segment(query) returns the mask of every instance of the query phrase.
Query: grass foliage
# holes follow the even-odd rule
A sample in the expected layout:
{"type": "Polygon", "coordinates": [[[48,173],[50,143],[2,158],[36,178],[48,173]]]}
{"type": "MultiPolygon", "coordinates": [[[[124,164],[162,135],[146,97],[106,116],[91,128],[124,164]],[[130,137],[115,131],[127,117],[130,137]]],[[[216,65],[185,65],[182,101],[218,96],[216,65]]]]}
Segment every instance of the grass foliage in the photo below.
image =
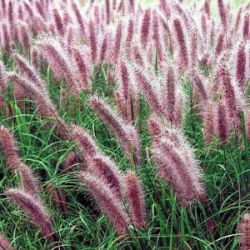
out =
{"type": "MultiPolygon", "coordinates": [[[[196,150],[196,155],[205,173],[205,179],[206,189],[208,193],[207,202],[203,203],[197,202],[190,207],[182,208],[177,204],[174,194],[170,191],[166,183],[160,181],[156,176],[155,167],[151,160],[149,151],[151,143],[150,137],[146,127],[146,120],[149,114],[149,107],[142,97],[140,102],[141,110],[139,118],[135,123],[139,130],[142,147],[143,162],[137,173],[143,182],[147,211],[147,221],[148,225],[146,230],[136,231],[132,228],[130,232],[131,238],[125,237],[118,238],[104,215],[100,213],[90,195],[80,183],[76,172],[67,172],[61,167],[69,152],[75,148],[71,143],[60,140],[55,133],[53,128],[46,127],[47,120],[39,118],[35,109],[30,108],[24,112],[18,108],[13,98],[9,98],[8,102],[11,108],[11,116],[6,118],[5,113],[1,111],[1,124],[11,128],[17,140],[23,162],[30,166],[41,181],[42,187],[41,193],[54,219],[54,227],[66,249],[212,249],[237,249],[238,245],[237,225],[240,218],[248,209],[250,196],[247,185],[249,154],[248,150],[234,142],[233,137],[230,145],[220,148],[215,140],[208,148],[203,144],[203,133],[200,120],[193,112],[190,87],[185,93],[189,98],[189,104],[184,129],[185,133],[196,150]],[[65,218],[61,212],[51,201],[47,187],[49,182],[66,193],[68,213],[65,218]]],[[[41,240],[39,232],[25,215],[8,202],[3,194],[6,188],[16,186],[18,182],[16,175],[8,172],[3,157],[1,156],[0,170],[1,175],[0,188],[2,194],[0,201],[0,231],[7,232],[7,236],[13,239],[12,245],[20,249],[53,249],[45,240],[41,240]]],[[[133,169],[133,166],[128,163],[120,146],[88,106],[88,94],[82,94],[80,98],[80,108],[72,115],[67,106],[58,106],[59,112],[65,120],[78,124],[88,130],[93,136],[102,150],[118,163],[121,170],[133,169]]],[[[104,81],[104,75],[100,74],[94,79],[93,91],[106,97],[112,103],[110,86],[104,81]]],[[[49,69],[44,69],[42,76],[47,82],[52,100],[58,104],[59,86],[55,84],[49,69]]],[[[12,62],[8,61],[8,68],[12,69],[12,62]]],[[[74,102],[71,98],[70,106],[74,108],[74,102]]]]}

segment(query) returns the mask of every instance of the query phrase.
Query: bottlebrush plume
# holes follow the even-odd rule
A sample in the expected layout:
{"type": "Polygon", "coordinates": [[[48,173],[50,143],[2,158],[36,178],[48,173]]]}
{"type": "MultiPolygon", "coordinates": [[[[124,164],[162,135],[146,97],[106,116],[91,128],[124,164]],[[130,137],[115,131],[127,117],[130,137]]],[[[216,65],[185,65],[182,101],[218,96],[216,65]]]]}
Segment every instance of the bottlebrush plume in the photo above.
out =
{"type": "Polygon", "coordinates": [[[242,6],[238,11],[237,16],[235,22],[235,26],[234,30],[236,33],[239,28],[239,24],[240,26],[243,11],[243,10],[242,6]]]}
{"type": "Polygon", "coordinates": [[[117,0],[112,0],[112,9],[115,10],[116,10],[117,0]]]}
{"type": "Polygon", "coordinates": [[[21,177],[23,188],[28,192],[37,197],[38,189],[38,182],[29,168],[29,167],[22,163],[19,157],[18,149],[13,135],[12,134],[6,127],[2,126],[0,126],[0,147],[4,154],[6,161],[6,163],[10,170],[12,170],[16,169],[20,175],[21,177]]]}
{"type": "Polygon", "coordinates": [[[39,15],[35,15],[32,20],[33,20],[32,26],[30,28],[32,32],[33,37],[38,36],[40,34],[45,34],[49,35],[54,34],[56,33],[55,28],[51,22],[49,26],[44,22],[44,21],[39,15]]]}
{"type": "Polygon", "coordinates": [[[120,0],[120,2],[117,7],[117,12],[123,14],[121,15],[125,15],[125,9],[126,5],[125,7],[125,1],[124,0],[120,0]]]}
{"type": "Polygon", "coordinates": [[[119,116],[112,110],[111,109],[105,101],[97,97],[94,96],[90,98],[90,105],[96,114],[100,117],[103,122],[110,130],[115,136],[120,143],[123,148],[128,159],[132,158],[132,162],[133,162],[137,165],[139,165],[140,161],[140,151],[139,140],[137,132],[133,126],[129,124],[119,116]]]}
{"type": "Polygon", "coordinates": [[[208,36],[207,40],[208,40],[206,47],[207,45],[208,49],[212,47],[214,43],[215,29],[215,23],[213,19],[211,20],[209,20],[208,27],[208,36]]]}
{"type": "Polygon", "coordinates": [[[128,53],[127,58],[127,59],[131,60],[129,59],[135,60],[136,64],[140,65],[142,68],[146,68],[148,65],[147,59],[146,58],[145,51],[143,51],[141,47],[137,44],[136,44],[132,46],[132,51],[127,50],[127,52],[129,52],[131,53],[128,53]],[[132,57],[131,55],[132,52],[132,57]]]}
{"type": "Polygon", "coordinates": [[[40,14],[42,18],[46,20],[47,19],[46,10],[44,4],[42,2],[36,1],[35,4],[36,9],[39,14],[40,14]]]}
{"type": "Polygon", "coordinates": [[[63,18],[62,18],[64,26],[65,27],[64,30],[67,30],[70,25],[72,25],[73,22],[71,17],[68,11],[65,11],[63,15],[63,18]]]}
{"type": "Polygon", "coordinates": [[[157,144],[163,137],[168,139],[178,147],[182,146],[182,148],[190,149],[188,150],[189,154],[193,148],[189,148],[188,144],[189,145],[184,138],[184,136],[178,128],[170,128],[165,124],[164,120],[160,119],[157,115],[153,113],[149,117],[147,122],[149,131],[151,136],[153,140],[154,145],[158,145],[157,144]]]}
{"type": "Polygon", "coordinates": [[[150,115],[147,121],[147,125],[151,136],[153,140],[153,141],[157,141],[161,135],[163,131],[161,123],[158,116],[154,113],[150,115]]]}
{"type": "Polygon", "coordinates": [[[107,60],[108,51],[108,47],[109,39],[110,34],[108,32],[106,33],[105,33],[102,39],[100,44],[99,59],[100,63],[102,63],[106,60],[107,60]]]}
{"type": "Polygon", "coordinates": [[[129,95],[130,77],[128,69],[125,63],[121,60],[119,63],[118,67],[118,80],[120,83],[120,84],[122,91],[122,97],[124,98],[125,106],[129,101],[129,95]]]}
{"type": "Polygon", "coordinates": [[[196,65],[198,58],[198,36],[197,31],[198,33],[197,29],[193,29],[191,34],[191,42],[189,46],[191,46],[190,51],[190,61],[192,66],[194,67],[196,65]]]}
{"type": "Polygon", "coordinates": [[[201,97],[204,103],[205,102],[208,100],[207,86],[205,85],[207,85],[204,77],[202,77],[196,69],[192,69],[190,73],[192,81],[193,84],[198,93],[201,97]]]}
{"type": "Polygon", "coordinates": [[[99,177],[100,178],[107,184],[117,197],[119,199],[121,199],[122,195],[122,183],[121,174],[118,168],[115,164],[110,158],[99,153],[92,158],[91,157],[90,163],[88,167],[88,170],[92,172],[94,175],[99,177]]]}
{"type": "Polygon", "coordinates": [[[30,56],[31,58],[30,59],[33,66],[37,72],[40,72],[41,66],[41,55],[39,49],[35,47],[32,47],[31,49],[30,56]]]}
{"type": "Polygon", "coordinates": [[[201,17],[201,29],[205,44],[206,42],[207,44],[207,38],[208,28],[207,19],[205,14],[202,14],[201,17]]]}
{"type": "Polygon", "coordinates": [[[14,248],[12,248],[10,242],[7,240],[5,238],[2,233],[1,235],[0,233],[0,249],[5,250],[14,250],[14,248]]]}
{"type": "Polygon", "coordinates": [[[153,80],[152,78],[154,77],[147,75],[144,71],[143,73],[143,69],[138,66],[137,68],[135,67],[133,68],[133,72],[135,79],[135,81],[140,89],[142,90],[148,101],[152,110],[160,116],[164,113],[163,112],[159,99],[158,93],[157,93],[152,85],[153,80]]]}
{"type": "Polygon", "coordinates": [[[160,2],[159,7],[162,12],[163,10],[163,12],[168,18],[171,14],[171,7],[167,0],[160,0],[160,2]]]}
{"type": "Polygon", "coordinates": [[[0,147],[5,157],[6,163],[9,169],[12,170],[18,168],[18,167],[21,163],[19,156],[19,151],[16,144],[15,140],[11,132],[7,128],[2,125],[0,127],[0,147]]]}
{"type": "Polygon", "coordinates": [[[24,10],[28,15],[31,20],[33,20],[33,12],[32,8],[30,4],[28,4],[28,2],[23,1],[24,10]]]}
{"type": "Polygon", "coordinates": [[[208,17],[211,17],[211,0],[205,0],[203,8],[208,17]]]}
{"type": "Polygon", "coordinates": [[[1,11],[2,17],[6,17],[7,9],[6,0],[2,0],[1,3],[1,11]]]}
{"type": "Polygon", "coordinates": [[[215,134],[215,128],[216,116],[216,112],[214,107],[214,103],[210,100],[208,100],[205,104],[203,108],[202,116],[204,129],[204,140],[206,145],[209,145],[212,141],[213,137],[215,134]]]}
{"type": "Polygon", "coordinates": [[[84,129],[80,127],[75,125],[71,125],[70,132],[70,136],[71,140],[75,142],[78,146],[82,152],[83,154],[84,159],[87,160],[91,158],[95,155],[98,150],[96,144],[94,140],[84,129]]]}
{"type": "Polygon", "coordinates": [[[20,70],[23,76],[25,77],[34,83],[43,93],[47,93],[46,86],[45,88],[45,83],[41,80],[36,70],[24,57],[20,55],[15,53],[13,56],[16,64],[20,70]]]}
{"type": "Polygon", "coordinates": [[[18,22],[17,33],[18,39],[23,48],[28,50],[30,47],[30,31],[28,25],[23,22],[19,21],[21,22],[18,22]]]}
{"type": "Polygon", "coordinates": [[[72,8],[75,14],[75,16],[77,20],[78,26],[79,24],[80,34],[84,37],[82,38],[86,38],[86,30],[82,15],[81,14],[79,8],[76,3],[72,1],[72,8]]]}
{"type": "Polygon", "coordinates": [[[105,12],[106,16],[106,20],[107,24],[109,24],[111,20],[111,11],[110,0],[105,0],[105,8],[106,14],[105,12]]]}
{"type": "Polygon", "coordinates": [[[92,63],[94,64],[96,62],[97,56],[97,43],[96,32],[95,25],[93,21],[94,20],[90,20],[88,26],[88,38],[91,54],[92,63]]]}
{"type": "Polygon", "coordinates": [[[217,0],[219,14],[220,16],[221,22],[224,27],[224,29],[227,29],[227,17],[226,8],[224,4],[224,1],[222,0],[217,0]]]}
{"type": "Polygon", "coordinates": [[[44,206],[39,200],[35,199],[32,195],[25,191],[17,188],[11,188],[6,191],[7,198],[11,201],[15,203],[19,208],[27,214],[34,223],[40,229],[42,233],[46,238],[47,240],[51,241],[55,241],[55,235],[53,231],[51,219],[44,206]]]}
{"type": "Polygon", "coordinates": [[[123,28],[123,24],[121,21],[117,26],[115,34],[115,40],[113,54],[113,59],[116,60],[119,56],[122,44],[122,40],[123,36],[122,32],[123,28]]]}
{"type": "Polygon", "coordinates": [[[223,145],[227,144],[228,140],[229,131],[227,118],[227,114],[225,106],[226,105],[222,102],[224,101],[219,101],[218,105],[217,116],[217,128],[220,141],[221,145],[223,145]]]}
{"type": "Polygon", "coordinates": [[[236,78],[238,82],[241,89],[244,89],[245,85],[246,75],[246,55],[245,46],[243,42],[238,46],[238,47],[236,59],[236,78]]]}
{"type": "Polygon", "coordinates": [[[162,34],[161,26],[160,26],[158,14],[155,9],[155,11],[153,13],[153,19],[152,23],[153,31],[153,38],[155,42],[156,51],[157,59],[159,59],[159,62],[162,62],[164,60],[164,56],[163,52],[164,50],[162,40],[161,34],[162,34]]]}
{"type": "Polygon", "coordinates": [[[154,68],[155,72],[159,72],[161,70],[162,66],[161,62],[158,60],[156,52],[154,48],[154,43],[151,39],[148,45],[148,49],[147,49],[145,54],[147,62],[148,62],[148,66],[150,63],[150,65],[154,65],[155,66],[154,68]]]}
{"type": "Polygon", "coordinates": [[[75,31],[73,30],[73,26],[71,25],[67,27],[66,33],[64,37],[64,46],[63,46],[66,51],[68,54],[69,59],[72,59],[73,55],[73,49],[76,42],[75,31]]]}
{"type": "Polygon", "coordinates": [[[243,38],[246,40],[250,39],[250,14],[248,13],[246,13],[244,17],[243,30],[243,38]]]}
{"type": "Polygon", "coordinates": [[[245,214],[242,218],[240,223],[239,226],[239,230],[241,234],[240,245],[240,250],[246,250],[250,249],[250,216],[249,214],[245,214]]]}
{"type": "Polygon", "coordinates": [[[72,67],[69,63],[68,57],[62,46],[60,42],[54,38],[50,37],[51,38],[46,38],[38,40],[36,44],[40,51],[44,56],[47,61],[51,67],[53,72],[55,73],[57,77],[65,78],[66,82],[69,84],[71,91],[72,89],[73,94],[76,94],[80,92],[80,88],[75,78],[72,67]]]}
{"type": "Polygon", "coordinates": [[[187,48],[186,41],[183,28],[181,21],[177,16],[173,21],[173,28],[175,36],[176,43],[178,44],[178,64],[179,64],[181,68],[187,68],[189,64],[189,58],[187,48]]]}
{"type": "Polygon", "coordinates": [[[57,9],[53,9],[52,14],[53,12],[54,24],[55,26],[58,34],[61,36],[63,36],[65,32],[64,29],[64,27],[62,19],[57,9]]]}
{"type": "Polygon", "coordinates": [[[246,79],[248,79],[249,81],[250,77],[250,42],[247,47],[246,45],[246,60],[247,58],[246,63],[246,70],[245,75],[246,73],[246,79]]]}
{"type": "Polygon", "coordinates": [[[173,40],[171,30],[170,32],[170,27],[164,16],[160,15],[159,14],[159,18],[163,31],[163,39],[167,45],[168,49],[171,54],[173,53],[173,48],[174,48],[173,44],[173,40]]]}
{"type": "Polygon", "coordinates": [[[176,127],[181,128],[185,117],[185,110],[186,98],[182,88],[182,86],[177,86],[176,93],[176,104],[174,110],[174,115],[175,119],[173,124],[172,125],[176,127]]]}
{"type": "Polygon", "coordinates": [[[144,228],[146,225],[146,213],[144,197],[142,187],[142,185],[135,173],[136,172],[130,171],[128,171],[125,176],[125,184],[126,196],[128,200],[130,207],[130,211],[132,219],[132,222],[136,228],[144,228]]]}
{"type": "Polygon", "coordinates": [[[10,53],[12,49],[10,40],[11,42],[10,28],[8,24],[4,22],[3,24],[2,22],[1,29],[1,47],[5,49],[8,53],[10,53]]]}
{"type": "Polygon", "coordinates": [[[100,15],[101,9],[99,5],[95,5],[94,8],[95,23],[95,24],[99,29],[100,24],[101,20],[100,22],[100,15]]]}
{"type": "Polygon", "coordinates": [[[90,56],[88,54],[88,50],[86,49],[82,50],[84,49],[73,48],[75,49],[72,49],[74,58],[76,63],[77,68],[77,72],[80,84],[81,84],[81,89],[88,91],[91,91],[91,81],[92,69],[92,65],[90,60],[90,56]]]}
{"type": "Polygon", "coordinates": [[[44,117],[54,117],[54,119],[57,115],[56,109],[54,105],[50,100],[47,95],[42,92],[41,93],[41,89],[37,87],[28,80],[14,73],[10,73],[8,77],[8,79],[12,81],[15,85],[21,87],[22,94],[24,94],[32,98],[35,102],[39,111],[40,115],[44,117]]]}
{"type": "Polygon", "coordinates": [[[13,3],[14,2],[10,1],[8,3],[8,21],[10,25],[11,33],[13,34],[14,27],[15,13],[13,3]]]}
{"type": "Polygon", "coordinates": [[[129,219],[128,215],[126,214],[121,205],[120,201],[110,188],[102,179],[98,177],[85,172],[81,172],[80,174],[80,178],[81,178],[84,184],[90,191],[94,197],[102,211],[106,214],[113,225],[117,233],[117,234],[121,235],[126,233],[128,229],[129,219]]]}
{"type": "Polygon", "coordinates": [[[234,122],[234,124],[238,129],[240,125],[240,112],[242,111],[243,107],[243,99],[241,96],[241,92],[238,86],[234,83],[230,74],[228,70],[222,67],[219,70],[218,74],[219,74],[220,83],[224,90],[225,99],[225,103],[227,108],[227,110],[231,118],[234,122]]]}
{"type": "Polygon", "coordinates": [[[130,13],[135,13],[136,3],[136,1],[134,0],[129,0],[129,7],[128,8],[130,13]]]}
{"type": "Polygon", "coordinates": [[[163,133],[161,139],[155,141],[153,149],[153,158],[158,167],[158,174],[165,180],[166,180],[174,191],[181,204],[185,206],[192,203],[196,198],[203,200],[205,195],[205,191],[203,185],[202,178],[202,174],[200,170],[197,162],[194,155],[191,145],[184,140],[182,138],[179,134],[180,132],[177,130],[169,130],[163,133]]]}
{"type": "Polygon", "coordinates": [[[183,22],[182,23],[181,25],[184,25],[187,31],[191,30],[192,26],[192,19],[189,17],[193,14],[191,12],[187,10],[185,11],[183,7],[180,3],[176,3],[174,4],[173,5],[173,9],[175,13],[176,11],[176,15],[180,18],[178,19],[183,22]]]}
{"type": "Polygon", "coordinates": [[[167,71],[166,77],[164,78],[162,95],[162,106],[165,107],[165,111],[167,120],[172,124],[174,123],[175,119],[175,113],[174,113],[176,102],[176,82],[174,68],[170,66],[167,71]]]}
{"type": "Polygon", "coordinates": [[[127,24],[126,35],[126,47],[131,46],[131,42],[132,42],[134,36],[135,28],[134,18],[132,17],[130,17],[127,24]]]}
{"type": "Polygon", "coordinates": [[[38,180],[34,177],[34,175],[31,170],[28,166],[22,163],[18,166],[18,169],[17,169],[21,176],[21,178],[22,188],[27,192],[34,196],[35,198],[39,199],[39,194],[38,196],[39,188],[39,184],[38,180]]]}
{"type": "Polygon", "coordinates": [[[140,39],[141,43],[144,48],[146,47],[148,42],[150,29],[151,17],[151,11],[150,9],[146,9],[144,13],[141,25],[140,35],[140,39]]]}

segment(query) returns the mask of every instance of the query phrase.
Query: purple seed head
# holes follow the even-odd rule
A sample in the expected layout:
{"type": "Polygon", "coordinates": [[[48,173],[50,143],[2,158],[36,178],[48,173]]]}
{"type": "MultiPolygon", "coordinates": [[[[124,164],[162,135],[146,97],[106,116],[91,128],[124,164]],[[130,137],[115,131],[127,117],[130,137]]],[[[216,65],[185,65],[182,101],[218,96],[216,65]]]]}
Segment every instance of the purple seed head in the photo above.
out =
{"type": "Polygon", "coordinates": [[[123,24],[121,21],[117,26],[115,34],[115,40],[113,54],[113,59],[116,61],[118,59],[120,52],[122,44],[122,37],[123,33],[122,35],[123,24]]]}
{"type": "Polygon", "coordinates": [[[151,11],[150,9],[146,9],[144,13],[144,14],[142,22],[141,27],[140,33],[141,32],[140,36],[140,40],[142,45],[144,48],[146,47],[148,42],[150,29],[151,17],[151,11]]]}
{"type": "Polygon", "coordinates": [[[14,138],[13,134],[7,128],[2,125],[0,127],[0,148],[4,155],[6,162],[7,167],[11,170],[15,169],[19,168],[18,167],[21,163],[19,155],[19,151],[14,138]]]}
{"type": "Polygon", "coordinates": [[[173,21],[173,28],[175,36],[176,41],[178,45],[179,54],[178,55],[178,61],[181,68],[187,68],[189,64],[189,58],[187,48],[186,41],[182,24],[180,19],[176,17],[173,21]]]}
{"type": "Polygon", "coordinates": [[[36,70],[27,60],[27,59],[20,55],[15,53],[13,56],[16,64],[24,77],[25,77],[34,83],[43,93],[47,93],[46,86],[45,88],[45,83],[40,79],[39,75],[36,70]]]}
{"type": "Polygon", "coordinates": [[[57,9],[53,9],[53,12],[54,24],[59,35],[62,36],[64,35],[65,31],[64,32],[64,27],[62,19],[57,9]]]}
{"type": "Polygon", "coordinates": [[[81,89],[78,82],[76,81],[75,74],[74,74],[72,66],[69,61],[69,57],[68,57],[67,53],[60,42],[57,39],[53,38],[45,39],[45,38],[37,41],[37,46],[51,67],[56,76],[59,77],[64,78],[72,91],[75,95],[79,93],[81,89]]]}
{"type": "Polygon", "coordinates": [[[221,99],[218,104],[217,117],[217,129],[221,145],[223,145],[227,144],[228,140],[229,130],[228,126],[226,108],[224,103],[221,99]]]}
{"type": "Polygon", "coordinates": [[[247,60],[246,56],[245,45],[243,41],[238,47],[236,58],[236,78],[238,82],[241,89],[244,89],[245,85],[246,75],[246,60],[247,60]]]}
{"type": "Polygon", "coordinates": [[[179,138],[177,130],[176,129],[177,134],[169,138],[169,134],[162,135],[161,139],[155,141],[153,148],[153,158],[156,164],[158,169],[158,173],[164,180],[168,182],[171,187],[174,191],[178,199],[183,206],[186,206],[192,203],[196,198],[203,199],[205,194],[202,179],[202,174],[199,168],[197,161],[195,160],[191,145],[190,145],[184,140],[179,138]]]}
{"type": "Polygon", "coordinates": [[[128,216],[123,209],[120,201],[107,184],[100,178],[96,176],[86,172],[81,172],[80,175],[81,180],[82,179],[83,183],[89,190],[94,197],[97,203],[101,209],[107,216],[110,221],[113,225],[117,233],[117,234],[122,235],[127,232],[128,228],[129,221],[129,217],[128,216]]]}
{"type": "Polygon", "coordinates": [[[88,167],[88,170],[92,172],[95,175],[99,177],[107,184],[117,197],[119,199],[123,198],[122,197],[122,183],[121,174],[118,168],[114,162],[108,157],[104,155],[99,153],[100,154],[97,154],[92,158],[88,167]]]}
{"type": "Polygon", "coordinates": [[[97,97],[94,96],[90,98],[90,105],[96,114],[100,117],[103,122],[110,130],[115,136],[120,143],[124,150],[126,155],[127,155],[128,159],[130,159],[137,165],[139,165],[140,161],[140,148],[138,135],[136,130],[132,125],[128,123],[123,119],[114,111],[113,111],[105,101],[97,97]]]}
{"type": "Polygon", "coordinates": [[[94,22],[91,20],[90,19],[88,27],[89,37],[88,35],[89,44],[91,52],[91,57],[93,65],[96,61],[97,57],[97,46],[96,31],[94,22]]]}
{"type": "Polygon", "coordinates": [[[111,11],[110,0],[105,0],[105,8],[106,20],[107,24],[109,24],[111,20],[111,11]]]}
{"type": "Polygon", "coordinates": [[[80,127],[75,125],[71,125],[70,132],[70,137],[73,142],[75,142],[82,152],[83,154],[84,159],[88,160],[87,161],[96,154],[98,150],[96,144],[94,140],[84,129],[80,127]]]}
{"type": "Polygon", "coordinates": [[[90,85],[91,81],[92,67],[91,63],[90,56],[88,56],[88,51],[86,50],[75,48],[72,49],[73,53],[74,59],[76,63],[77,69],[78,78],[81,86],[81,89],[89,91],[91,90],[91,86],[90,85]]]}
{"type": "Polygon", "coordinates": [[[250,14],[248,13],[246,13],[244,17],[243,30],[243,38],[246,40],[250,39],[250,14]]]}
{"type": "Polygon", "coordinates": [[[222,25],[223,25],[224,29],[227,29],[227,18],[228,16],[226,12],[226,6],[224,5],[224,1],[222,0],[217,0],[218,8],[219,13],[222,25]]]}
{"type": "Polygon", "coordinates": [[[15,203],[19,208],[27,214],[34,223],[41,231],[46,238],[50,241],[54,241],[54,234],[52,226],[51,219],[44,206],[40,201],[36,199],[30,194],[23,190],[15,188],[13,188],[6,191],[7,198],[11,201],[15,203]]]}
{"type": "Polygon", "coordinates": [[[144,197],[142,187],[142,185],[140,181],[136,175],[135,172],[131,171],[127,171],[126,175],[125,176],[125,184],[126,196],[128,200],[130,207],[130,213],[132,218],[132,222],[135,227],[138,228],[144,228],[146,225],[146,213],[144,197]]]}

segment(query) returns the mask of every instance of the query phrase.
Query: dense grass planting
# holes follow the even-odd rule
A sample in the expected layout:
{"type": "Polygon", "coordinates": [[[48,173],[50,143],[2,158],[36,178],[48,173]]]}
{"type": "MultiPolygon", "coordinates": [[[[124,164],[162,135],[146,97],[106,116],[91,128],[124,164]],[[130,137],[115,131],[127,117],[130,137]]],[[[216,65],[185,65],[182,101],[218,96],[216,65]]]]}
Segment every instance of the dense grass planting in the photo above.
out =
{"type": "Polygon", "coordinates": [[[90,1],[82,6],[71,0],[58,1],[52,0],[2,0],[0,4],[0,159],[0,249],[45,249],[190,249],[209,250],[230,249],[250,250],[249,182],[250,178],[250,122],[249,99],[250,65],[250,2],[235,9],[227,1],[217,0],[212,8],[210,0],[206,0],[201,4],[162,0],[146,7],[135,0],[105,1],[90,1]]]}

